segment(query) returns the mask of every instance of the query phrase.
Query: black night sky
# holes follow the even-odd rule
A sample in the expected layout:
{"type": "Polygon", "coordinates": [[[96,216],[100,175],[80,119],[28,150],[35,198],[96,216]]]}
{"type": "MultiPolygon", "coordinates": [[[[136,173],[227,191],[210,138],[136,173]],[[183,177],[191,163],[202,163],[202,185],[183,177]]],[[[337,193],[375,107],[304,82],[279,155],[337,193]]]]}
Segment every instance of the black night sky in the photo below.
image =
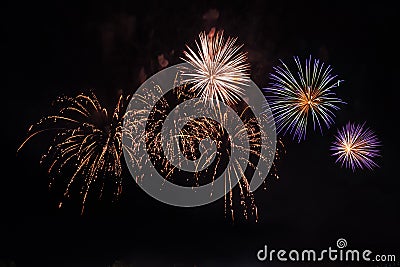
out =
{"type": "MultiPolygon", "coordinates": [[[[265,245],[278,249],[326,248],[335,245],[338,238],[345,238],[351,248],[370,249],[375,253],[394,254],[400,259],[400,193],[400,181],[397,173],[398,125],[398,56],[399,52],[397,7],[388,1],[306,1],[148,1],[125,1],[6,1],[1,8],[2,29],[1,56],[4,77],[1,84],[2,98],[2,143],[7,153],[3,154],[0,190],[0,266],[112,266],[117,261],[127,263],[120,266],[267,266],[257,261],[256,252],[265,245]],[[196,208],[179,208],[166,205],[150,197],[135,184],[128,171],[124,170],[124,191],[119,201],[90,199],[85,214],[80,215],[79,202],[73,200],[59,210],[58,203],[61,191],[48,189],[49,178],[44,167],[39,164],[40,156],[46,152],[51,135],[43,135],[34,139],[17,155],[16,150],[24,139],[29,126],[51,111],[51,103],[60,95],[74,95],[92,88],[101,102],[111,110],[121,94],[132,94],[143,80],[160,70],[160,54],[172,65],[179,63],[186,44],[193,45],[200,31],[208,31],[213,27],[224,30],[226,35],[236,36],[249,56],[252,80],[261,88],[269,83],[268,75],[280,60],[291,61],[293,56],[307,57],[312,55],[330,64],[343,82],[336,92],[347,104],[337,113],[336,124],[322,134],[309,132],[306,141],[299,144],[284,136],[286,153],[279,162],[279,180],[269,179],[267,191],[256,191],[255,198],[259,213],[259,223],[248,222],[240,218],[233,223],[224,217],[224,199],[196,208]],[[353,171],[340,168],[330,155],[329,148],[337,129],[349,121],[364,122],[377,133],[383,144],[382,157],[378,161],[380,168],[373,171],[353,171]]],[[[357,266],[356,264],[326,263],[330,266],[357,266]]],[[[282,266],[277,261],[269,266],[282,266]]],[[[364,266],[385,266],[376,263],[364,266]]]]}

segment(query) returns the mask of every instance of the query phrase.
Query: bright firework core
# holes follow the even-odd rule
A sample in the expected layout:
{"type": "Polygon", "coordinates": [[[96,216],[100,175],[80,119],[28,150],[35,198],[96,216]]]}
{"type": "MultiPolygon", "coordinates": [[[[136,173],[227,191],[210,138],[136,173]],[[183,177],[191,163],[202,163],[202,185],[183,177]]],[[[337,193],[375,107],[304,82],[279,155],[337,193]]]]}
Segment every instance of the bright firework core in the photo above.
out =
{"type": "Polygon", "coordinates": [[[317,106],[320,102],[319,98],[318,100],[318,95],[310,93],[315,90],[313,90],[309,87],[307,87],[307,89],[301,92],[300,99],[300,104],[299,106],[300,110],[304,111],[304,112],[308,113],[309,109],[311,109],[317,106]]]}

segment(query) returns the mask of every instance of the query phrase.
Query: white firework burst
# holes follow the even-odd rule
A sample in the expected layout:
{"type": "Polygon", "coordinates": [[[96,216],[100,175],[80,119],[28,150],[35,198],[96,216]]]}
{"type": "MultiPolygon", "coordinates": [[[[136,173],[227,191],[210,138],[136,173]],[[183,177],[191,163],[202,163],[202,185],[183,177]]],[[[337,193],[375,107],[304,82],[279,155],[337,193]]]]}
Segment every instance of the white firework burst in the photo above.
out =
{"type": "Polygon", "coordinates": [[[192,68],[186,68],[183,74],[183,81],[187,83],[193,83],[193,90],[198,90],[200,98],[207,99],[216,99],[225,103],[236,103],[242,94],[244,86],[248,85],[250,80],[248,72],[249,66],[246,53],[240,51],[243,45],[236,45],[237,38],[228,37],[225,42],[222,31],[207,33],[203,32],[199,34],[200,43],[196,41],[197,53],[187,46],[188,51],[184,51],[185,58],[183,60],[190,64],[192,68]]]}

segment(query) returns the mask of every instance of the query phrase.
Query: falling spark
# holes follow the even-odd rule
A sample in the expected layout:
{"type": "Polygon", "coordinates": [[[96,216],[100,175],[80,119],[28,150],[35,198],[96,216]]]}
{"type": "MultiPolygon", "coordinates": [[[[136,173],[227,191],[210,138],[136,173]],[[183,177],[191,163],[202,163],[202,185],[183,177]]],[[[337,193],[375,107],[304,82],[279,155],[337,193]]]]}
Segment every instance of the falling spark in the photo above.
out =
{"type": "MultiPolygon", "coordinates": [[[[121,177],[122,168],[121,164],[122,146],[121,140],[123,115],[123,96],[120,97],[115,109],[111,116],[109,116],[106,109],[102,107],[94,93],[88,94],[80,94],[75,97],[68,97],[64,96],[57,99],[56,103],[60,105],[56,114],[44,117],[38,122],[30,127],[28,131],[28,136],[19,148],[18,151],[30,140],[35,136],[46,131],[55,131],[56,135],[46,154],[42,155],[41,164],[48,160],[49,164],[48,173],[51,177],[50,188],[56,176],[64,175],[63,177],[72,170],[72,175],[70,175],[64,193],[64,197],[70,197],[71,184],[82,182],[80,193],[82,197],[82,213],[83,213],[89,192],[95,184],[100,185],[100,198],[102,195],[104,186],[107,179],[113,179],[117,189],[114,193],[115,198],[119,196],[122,190],[121,177]]],[[[61,201],[58,206],[61,207],[63,202],[61,201]]]]}
{"type": "Polygon", "coordinates": [[[281,60],[282,66],[274,67],[275,72],[270,75],[272,81],[268,87],[263,90],[267,93],[270,106],[273,112],[278,133],[283,132],[284,135],[289,132],[299,142],[306,137],[307,126],[309,117],[312,118],[314,131],[318,127],[322,134],[322,125],[324,124],[328,129],[334,122],[334,111],[339,110],[338,104],[345,104],[341,99],[337,98],[332,89],[338,87],[341,80],[337,80],[337,75],[331,75],[332,68],[329,66],[325,67],[324,63],[320,63],[319,59],[314,59],[313,65],[311,65],[312,57],[306,60],[304,71],[298,57],[293,57],[297,67],[297,75],[293,74],[287,65],[281,60]]]}
{"type": "Polygon", "coordinates": [[[341,164],[342,167],[351,168],[354,172],[357,168],[362,169],[366,168],[371,170],[378,166],[374,159],[380,156],[380,149],[381,143],[376,134],[370,129],[365,127],[365,123],[359,124],[349,122],[341,129],[339,129],[332,146],[330,150],[334,151],[333,156],[337,157],[336,162],[341,164]]]}
{"type": "Polygon", "coordinates": [[[236,103],[243,93],[243,87],[247,85],[250,79],[248,74],[249,66],[246,62],[247,60],[247,54],[240,51],[243,45],[235,45],[237,38],[228,37],[225,42],[223,35],[223,31],[219,31],[208,35],[204,32],[199,34],[200,43],[196,41],[197,53],[187,46],[188,51],[184,51],[185,58],[182,59],[190,64],[192,68],[188,68],[183,72],[184,82],[194,84],[192,89],[198,92],[199,96],[204,99],[216,99],[225,103],[236,103]]]}

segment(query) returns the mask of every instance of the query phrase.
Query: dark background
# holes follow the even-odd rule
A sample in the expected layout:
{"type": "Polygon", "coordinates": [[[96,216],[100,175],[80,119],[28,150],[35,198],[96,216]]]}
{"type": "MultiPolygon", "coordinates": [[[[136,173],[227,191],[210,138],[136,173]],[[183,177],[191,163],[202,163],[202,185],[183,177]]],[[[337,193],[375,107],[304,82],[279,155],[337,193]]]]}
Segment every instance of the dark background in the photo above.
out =
{"type": "Polygon", "coordinates": [[[2,102],[2,144],[7,150],[3,155],[0,189],[0,260],[22,266],[110,266],[117,260],[140,266],[254,266],[266,266],[256,262],[256,252],[266,244],[272,248],[294,249],[335,247],[337,238],[345,238],[352,249],[370,249],[375,253],[400,255],[399,177],[397,173],[398,93],[398,36],[397,7],[389,2],[339,1],[304,2],[298,1],[266,1],[226,2],[210,1],[162,2],[147,0],[142,3],[135,1],[45,1],[17,1],[1,3],[2,23],[1,61],[4,77],[1,82],[2,102]],[[345,81],[336,92],[347,104],[337,114],[336,125],[323,133],[309,133],[306,140],[298,145],[287,137],[283,138],[287,152],[279,163],[279,180],[269,179],[267,191],[259,190],[255,195],[259,213],[259,223],[245,221],[240,217],[233,223],[224,217],[223,199],[205,206],[191,209],[171,207],[154,200],[140,189],[125,171],[123,197],[116,203],[92,200],[81,217],[79,204],[72,201],[62,209],[57,208],[59,197],[56,192],[48,190],[48,176],[39,163],[40,155],[46,151],[49,136],[35,138],[16,156],[16,150],[26,136],[28,126],[50,111],[51,102],[59,95],[75,95],[84,90],[93,89],[103,104],[110,109],[115,105],[119,94],[131,94],[143,80],[159,70],[158,57],[162,53],[171,65],[179,62],[186,44],[193,45],[198,33],[214,26],[225,31],[226,35],[235,36],[249,54],[253,79],[261,88],[268,84],[268,74],[281,58],[288,63],[295,54],[304,58],[311,54],[332,65],[335,73],[345,81]],[[336,129],[349,121],[365,122],[376,132],[384,144],[378,170],[353,172],[339,167],[329,153],[329,147],[336,129]],[[218,10],[220,16],[215,21],[202,16],[213,8],[218,10]]]}

